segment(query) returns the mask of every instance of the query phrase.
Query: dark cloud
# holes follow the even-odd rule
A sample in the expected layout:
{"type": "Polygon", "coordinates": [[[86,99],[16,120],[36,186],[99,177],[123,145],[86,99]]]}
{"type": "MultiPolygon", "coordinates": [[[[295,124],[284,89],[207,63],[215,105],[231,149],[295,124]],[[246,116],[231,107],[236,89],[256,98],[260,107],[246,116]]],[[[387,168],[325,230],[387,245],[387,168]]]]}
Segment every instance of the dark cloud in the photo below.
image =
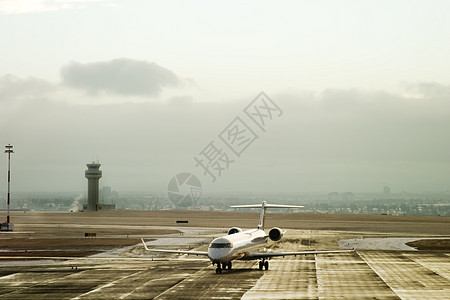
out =
{"type": "Polygon", "coordinates": [[[179,87],[185,81],[172,71],[160,66],[153,62],[142,61],[124,58],[108,61],[89,63],[85,64],[73,62],[63,67],[61,72],[63,83],[69,86],[81,89],[91,93],[105,92],[116,93],[124,95],[149,96],[158,96],[164,87],[179,87]]]}
{"type": "MultiPolygon", "coordinates": [[[[90,160],[99,158],[104,172],[102,183],[118,190],[149,190],[164,193],[169,179],[179,172],[190,172],[198,175],[206,191],[289,191],[293,192],[330,191],[380,191],[384,184],[388,184],[396,191],[447,190],[450,176],[450,165],[448,129],[450,125],[450,101],[443,96],[449,87],[432,83],[432,92],[424,93],[421,98],[408,97],[401,93],[375,92],[359,90],[328,90],[318,94],[299,92],[269,95],[283,110],[283,115],[269,123],[266,133],[254,127],[259,137],[239,158],[228,153],[235,161],[214,185],[192,159],[213,140],[227,152],[226,145],[220,143],[218,135],[237,116],[241,116],[249,126],[255,126],[243,113],[244,108],[256,95],[245,95],[238,101],[216,102],[199,102],[187,95],[167,98],[163,101],[132,102],[127,95],[120,96],[126,101],[89,106],[96,95],[77,93],[73,96],[73,89],[65,89],[58,85],[35,79],[21,79],[3,76],[0,80],[0,92],[15,99],[27,95],[27,100],[17,107],[14,101],[0,101],[0,135],[6,143],[13,144],[16,151],[14,162],[17,190],[81,190],[85,189],[84,164],[90,160]],[[76,98],[80,103],[61,101],[68,97],[76,98]]],[[[418,84],[414,89],[423,91],[424,87],[418,84]]],[[[5,180],[5,174],[0,174],[0,182],[5,180]]]]}

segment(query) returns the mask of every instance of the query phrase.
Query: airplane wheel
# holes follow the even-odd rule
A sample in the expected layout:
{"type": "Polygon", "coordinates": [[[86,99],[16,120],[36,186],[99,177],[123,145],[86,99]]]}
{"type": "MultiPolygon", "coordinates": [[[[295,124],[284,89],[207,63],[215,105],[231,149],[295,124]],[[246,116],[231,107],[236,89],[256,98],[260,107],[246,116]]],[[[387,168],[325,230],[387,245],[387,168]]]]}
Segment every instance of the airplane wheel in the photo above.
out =
{"type": "Polygon", "coordinates": [[[216,274],[221,274],[222,273],[222,269],[220,268],[216,268],[216,274]]]}
{"type": "Polygon", "coordinates": [[[228,265],[228,269],[231,270],[232,268],[232,262],[229,262],[228,265]]]}
{"type": "Polygon", "coordinates": [[[259,261],[259,270],[263,270],[263,266],[265,264],[261,261],[259,261]]]}
{"type": "Polygon", "coordinates": [[[267,261],[266,260],[264,264],[265,270],[268,270],[269,268],[269,262],[267,261]]]}
{"type": "Polygon", "coordinates": [[[222,263],[222,269],[224,269],[225,270],[227,266],[227,263],[222,263]]]}

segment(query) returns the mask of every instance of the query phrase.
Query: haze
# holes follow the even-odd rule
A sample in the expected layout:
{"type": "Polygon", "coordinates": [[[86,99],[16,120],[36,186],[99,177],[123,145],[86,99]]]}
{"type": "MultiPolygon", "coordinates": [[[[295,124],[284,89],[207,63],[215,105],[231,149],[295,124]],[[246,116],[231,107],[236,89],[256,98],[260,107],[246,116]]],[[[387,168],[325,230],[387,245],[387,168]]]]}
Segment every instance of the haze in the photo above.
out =
{"type": "MultiPolygon", "coordinates": [[[[12,156],[12,191],[78,191],[86,189],[85,164],[99,160],[103,174],[100,185],[128,191],[134,190],[165,193],[169,179],[181,172],[189,172],[198,176],[206,193],[230,191],[247,192],[366,192],[381,191],[384,185],[390,186],[393,192],[447,191],[450,178],[450,55],[450,3],[446,1],[282,1],[84,1],[24,1],[0,0],[0,139],[3,145],[12,144],[15,152],[12,156]],[[211,181],[193,159],[231,123],[262,90],[283,110],[282,115],[271,120],[265,132],[258,131],[258,137],[215,182],[211,181]]],[[[0,162],[0,193],[5,194],[7,161],[5,154],[0,162]]]]}

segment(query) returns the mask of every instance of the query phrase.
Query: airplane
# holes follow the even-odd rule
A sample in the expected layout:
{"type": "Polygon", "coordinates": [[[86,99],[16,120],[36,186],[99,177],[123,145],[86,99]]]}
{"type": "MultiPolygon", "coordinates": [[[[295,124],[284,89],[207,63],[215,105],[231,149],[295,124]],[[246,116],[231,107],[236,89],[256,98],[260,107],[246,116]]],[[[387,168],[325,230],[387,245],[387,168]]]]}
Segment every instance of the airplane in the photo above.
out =
{"type": "Polygon", "coordinates": [[[268,258],[283,256],[292,256],[314,254],[339,253],[350,252],[353,250],[312,251],[288,252],[267,252],[253,252],[254,250],[262,247],[267,243],[269,239],[273,241],[279,241],[283,236],[286,231],[284,231],[277,227],[270,229],[268,235],[264,230],[265,213],[268,208],[303,208],[303,206],[268,204],[264,200],[262,204],[240,205],[230,206],[233,208],[261,208],[259,223],[257,228],[243,231],[238,227],[233,227],[229,229],[227,235],[213,239],[209,246],[207,251],[176,250],[156,249],[148,248],[144,240],[141,238],[144,247],[147,251],[205,256],[209,258],[213,266],[217,264],[216,273],[221,274],[223,269],[227,269],[231,270],[233,260],[259,260],[259,270],[269,270],[269,265],[268,258]]]}

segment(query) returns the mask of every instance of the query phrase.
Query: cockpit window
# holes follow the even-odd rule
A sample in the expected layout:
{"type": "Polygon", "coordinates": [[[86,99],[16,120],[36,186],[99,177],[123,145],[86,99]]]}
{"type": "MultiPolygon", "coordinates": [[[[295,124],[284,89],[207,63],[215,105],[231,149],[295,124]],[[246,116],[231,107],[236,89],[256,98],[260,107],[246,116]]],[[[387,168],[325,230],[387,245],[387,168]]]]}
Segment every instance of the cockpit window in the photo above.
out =
{"type": "Polygon", "coordinates": [[[232,248],[232,244],[230,243],[211,243],[209,247],[212,248],[232,248]]]}

